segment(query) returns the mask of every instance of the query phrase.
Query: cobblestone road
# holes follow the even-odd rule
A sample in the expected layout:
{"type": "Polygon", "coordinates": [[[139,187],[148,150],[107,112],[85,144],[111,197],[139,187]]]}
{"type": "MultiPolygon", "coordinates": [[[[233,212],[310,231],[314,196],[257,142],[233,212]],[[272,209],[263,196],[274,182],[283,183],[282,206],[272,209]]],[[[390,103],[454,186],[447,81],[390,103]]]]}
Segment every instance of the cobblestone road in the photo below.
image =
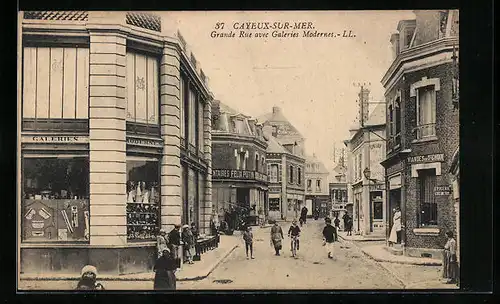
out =
{"type": "MultiPolygon", "coordinates": [[[[378,263],[367,258],[357,246],[349,243],[339,242],[335,244],[335,260],[328,259],[325,249],[322,245],[322,236],[323,220],[316,221],[312,220],[303,227],[298,258],[294,259],[291,255],[288,238],[285,239],[284,250],[281,256],[275,256],[269,240],[270,228],[260,229],[254,229],[254,251],[256,259],[247,261],[243,241],[239,247],[205,279],[197,281],[188,281],[178,282],[177,286],[179,290],[242,289],[400,289],[405,288],[401,283],[378,263]]],[[[109,290],[149,290],[153,289],[153,283],[149,281],[105,281],[105,287],[109,290]]],[[[71,281],[31,281],[21,283],[20,287],[32,289],[73,289],[77,282],[71,281]]],[[[287,232],[290,224],[285,224],[283,231],[287,232]]]]}

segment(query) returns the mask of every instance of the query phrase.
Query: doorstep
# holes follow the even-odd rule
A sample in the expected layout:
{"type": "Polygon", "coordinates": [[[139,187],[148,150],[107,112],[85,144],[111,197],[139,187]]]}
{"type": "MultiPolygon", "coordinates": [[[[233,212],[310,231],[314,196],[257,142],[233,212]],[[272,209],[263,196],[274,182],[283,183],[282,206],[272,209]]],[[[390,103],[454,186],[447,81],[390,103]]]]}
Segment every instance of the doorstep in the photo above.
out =
{"type": "MultiPolygon", "coordinates": [[[[182,268],[176,273],[177,281],[181,281],[200,280],[205,278],[227,257],[233,252],[240,242],[239,237],[221,235],[221,239],[218,247],[201,255],[201,261],[197,261],[193,264],[183,264],[182,268]]],[[[107,274],[98,275],[98,281],[150,281],[154,280],[154,272],[146,272],[148,273],[143,273],[120,275],[105,275],[107,274]]],[[[79,280],[79,274],[55,274],[45,273],[43,274],[20,274],[20,280],[25,280],[29,281],[38,280],[72,280],[76,281],[79,280]]]]}
{"type": "Polygon", "coordinates": [[[385,239],[385,237],[384,236],[376,235],[355,235],[347,236],[346,232],[341,232],[343,233],[338,233],[339,238],[343,239],[343,240],[360,242],[377,241],[384,241],[385,239]]]}
{"type": "Polygon", "coordinates": [[[442,261],[437,259],[427,258],[421,258],[398,255],[391,254],[386,248],[385,244],[383,245],[373,245],[360,247],[361,250],[365,255],[378,262],[385,262],[403,264],[417,265],[428,266],[442,266],[442,261]]]}

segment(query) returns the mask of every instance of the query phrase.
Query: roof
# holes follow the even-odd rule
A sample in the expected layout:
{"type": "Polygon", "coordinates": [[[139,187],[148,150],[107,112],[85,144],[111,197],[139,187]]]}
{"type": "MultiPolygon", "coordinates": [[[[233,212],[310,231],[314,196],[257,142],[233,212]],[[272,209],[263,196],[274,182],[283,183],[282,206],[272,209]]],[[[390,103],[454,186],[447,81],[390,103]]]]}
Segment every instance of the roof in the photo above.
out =
{"type": "Polygon", "coordinates": [[[269,153],[276,153],[280,154],[285,153],[289,153],[279,142],[277,138],[276,138],[270,134],[266,134],[266,136],[268,139],[268,146],[266,152],[269,153]]]}
{"type": "Polygon", "coordinates": [[[314,156],[306,156],[306,159],[305,157],[306,164],[318,164],[319,166],[319,170],[308,170],[306,166],[306,172],[309,173],[323,173],[328,174],[330,173],[327,169],[323,162],[313,155],[314,156]]]}
{"type": "MultiPolygon", "coordinates": [[[[278,107],[273,107],[273,111],[270,113],[265,114],[258,117],[257,118],[258,122],[265,124],[267,123],[271,125],[275,125],[279,127],[280,125],[284,127],[286,129],[285,133],[286,132],[296,133],[292,135],[289,136],[305,138],[302,135],[290,122],[282,113],[281,109],[278,107]]],[[[286,136],[288,135],[284,135],[282,136],[286,136]]]]}
{"type": "Polygon", "coordinates": [[[220,111],[220,113],[227,113],[231,115],[236,115],[242,113],[230,107],[224,103],[220,101],[217,101],[219,105],[220,111]]]}

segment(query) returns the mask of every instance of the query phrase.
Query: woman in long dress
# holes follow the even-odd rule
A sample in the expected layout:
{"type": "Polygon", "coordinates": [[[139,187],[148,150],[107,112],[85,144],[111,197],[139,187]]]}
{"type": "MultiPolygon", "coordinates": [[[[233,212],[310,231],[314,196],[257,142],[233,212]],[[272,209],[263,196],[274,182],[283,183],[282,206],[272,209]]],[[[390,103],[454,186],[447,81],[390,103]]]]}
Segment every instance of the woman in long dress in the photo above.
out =
{"type": "Polygon", "coordinates": [[[176,290],[176,279],[175,272],[177,268],[177,264],[175,260],[168,249],[164,249],[161,256],[157,260],[154,267],[155,274],[154,283],[154,290],[176,290]]]}
{"type": "Polygon", "coordinates": [[[161,229],[158,236],[157,237],[157,246],[158,258],[160,257],[165,249],[168,249],[167,240],[166,235],[167,235],[165,230],[163,229],[161,229]]]}
{"type": "Polygon", "coordinates": [[[446,283],[450,284],[454,284],[458,282],[458,270],[457,253],[456,255],[457,248],[457,244],[455,240],[451,231],[449,231],[446,233],[448,240],[444,247],[443,258],[443,278],[447,279],[446,283]]]}
{"type": "Polygon", "coordinates": [[[395,244],[399,242],[398,233],[399,232],[401,231],[401,213],[399,209],[400,208],[396,208],[393,218],[393,224],[390,235],[389,240],[390,243],[395,244]]]}
{"type": "Polygon", "coordinates": [[[270,233],[272,247],[273,245],[276,252],[275,255],[278,256],[280,255],[280,251],[282,248],[282,241],[284,238],[282,229],[277,222],[278,221],[275,221],[270,233]]]}

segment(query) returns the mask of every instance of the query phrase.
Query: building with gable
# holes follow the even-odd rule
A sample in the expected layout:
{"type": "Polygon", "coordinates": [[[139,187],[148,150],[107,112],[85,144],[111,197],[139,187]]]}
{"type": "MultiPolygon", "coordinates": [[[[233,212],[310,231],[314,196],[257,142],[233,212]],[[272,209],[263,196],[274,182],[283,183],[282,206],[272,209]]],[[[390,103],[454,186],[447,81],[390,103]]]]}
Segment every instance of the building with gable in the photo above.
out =
{"type": "Polygon", "coordinates": [[[328,177],[330,173],[322,162],[314,154],[311,156],[307,156],[306,159],[305,175],[306,185],[305,189],[306,197],[306,206],[308,210],[308,215],[313,215],[313,211],[319,212],[319,217],[325,217],[330,215],[331,208],[328,184],[328,177]]]}
{"type": "Polygon", "coordinates": [[[267,216],[268,181],[267,173],[266,152],[268,145],[261,126],[256,120],[233,109],[217,100],[212,103],[212,211],[222,219],[224,212],[232,207],[249,210],[250,218],[253,224],[257,224],[259,216],[262,220],[267,216]]]}
{"type": "MultiPolygon", "coordinates": [[[[333,219],[336,216],[342,217],[347,212],[351,217],[353,214],[353,206],[352,202],[349,202],[348,192],[347,177],[347,165],[345,161],[344,151],[335,164],[334,168],[332,169],[328,178],[329,182],[329,193],[331,205],[331,215],[333,219]]],[[[343,221],[341,221],[341,226],[343,225],[343,221]]]]}

